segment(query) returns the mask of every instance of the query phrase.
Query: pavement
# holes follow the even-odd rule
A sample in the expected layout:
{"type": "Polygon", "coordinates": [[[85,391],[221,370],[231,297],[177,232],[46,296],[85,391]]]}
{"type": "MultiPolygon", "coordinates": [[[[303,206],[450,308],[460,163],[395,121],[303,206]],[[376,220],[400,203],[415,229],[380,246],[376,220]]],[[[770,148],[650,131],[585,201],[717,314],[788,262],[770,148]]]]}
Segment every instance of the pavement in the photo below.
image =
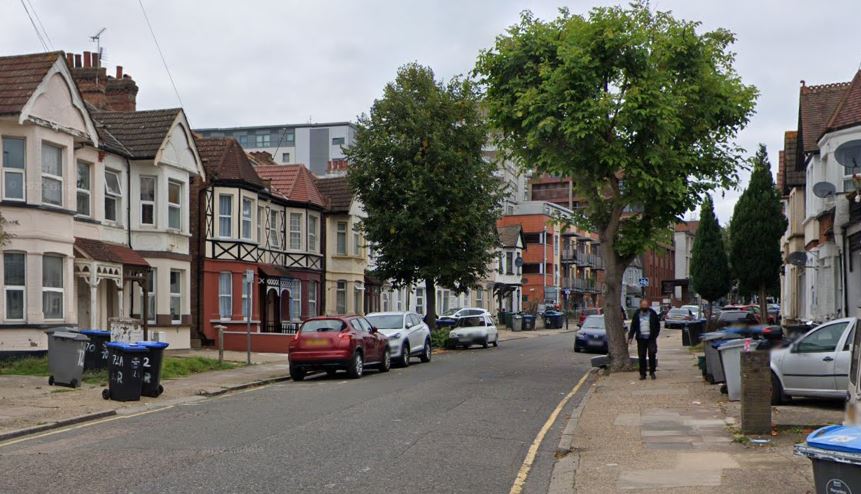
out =
{"type": "Polygon", "coordinates": [[[310,376],[302,383],[284,382],[148,411],[133,413],[0,443],[0,492],[141,492],[335,492],[368,493],[393,492],[492,493],[509,492],[524,468],[525,459],[534,453],[523,483],[523,493],[547,493],[565,420],[549,420],[550,416],[570,417],[583,395],[571,390],[589,370],[589,357],[572,352],[573,336],[557,332],[551,335],[502,341],[498,348],[457,350],[434,355],[432,362],[384,373],[370,371],[359,380],[344,379],[343,374],[310,376]]]}
{"type": "Polygon", "coordinates": [[[681,331],[664,330],[659,340],[657,380],[639,381],[637,373],[619,373],[599,376],[591,386],[587,397],[567,425],[572,460],[562,461],[556,468],[564,474],[574,463],[577,469],[570,477],[573,482],[566,485],[565,492],[592,493],[771,493],[775,492],[802,493],[814,492],[812,468],[808,458],[793,456],[792,445],[802,441],[811,428],[842,418],[842,409],[831,403],[801,402],[793,406],[778,407],[772,415],[779,426],[763,446],[751,445],[746,437],[738,436],[739,408],[737,403],[729,403],[717,386],[705,383],[696,364],[696,354],[681,346],[681,331]]]}

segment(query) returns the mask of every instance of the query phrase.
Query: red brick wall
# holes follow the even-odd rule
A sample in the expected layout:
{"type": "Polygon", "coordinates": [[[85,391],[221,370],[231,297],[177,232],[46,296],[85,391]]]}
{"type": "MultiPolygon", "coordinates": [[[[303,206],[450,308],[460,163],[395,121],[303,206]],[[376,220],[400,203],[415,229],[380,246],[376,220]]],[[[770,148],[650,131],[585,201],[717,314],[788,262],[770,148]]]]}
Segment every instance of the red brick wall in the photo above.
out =
{"type": "MultiPolygon", "coordinates": [[[[290,335],[275,333],[258,333],[252,331],[252,336],[251,351],[265,353],[288,353],[288,347],[290,342],[294,339],[294,335],[290,335]]],[[[224,336],[224,344],[225,350],[240,351],[246,351],[247,347],[247,336],[244,332],[244,328],[230,328],[224,336]]]]}

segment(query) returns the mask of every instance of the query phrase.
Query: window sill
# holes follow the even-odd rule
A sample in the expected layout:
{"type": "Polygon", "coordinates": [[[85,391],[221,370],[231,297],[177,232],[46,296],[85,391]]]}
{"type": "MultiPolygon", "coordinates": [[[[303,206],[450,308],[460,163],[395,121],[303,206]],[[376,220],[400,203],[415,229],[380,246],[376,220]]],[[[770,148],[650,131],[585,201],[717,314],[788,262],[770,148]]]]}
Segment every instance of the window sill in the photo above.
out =
{"type": "MultiPolygon", "coordinates": [[[[242,320],[228,320],[214,319],[209,322],[216,325],[222,324],[220,325],[234,325],[243,324],[243,325],[248,323],[248,321],[242,320]]],[[[253,320],[249,322],[252,324],[259,324],[262,322],[259,320],[253,320]]]]}

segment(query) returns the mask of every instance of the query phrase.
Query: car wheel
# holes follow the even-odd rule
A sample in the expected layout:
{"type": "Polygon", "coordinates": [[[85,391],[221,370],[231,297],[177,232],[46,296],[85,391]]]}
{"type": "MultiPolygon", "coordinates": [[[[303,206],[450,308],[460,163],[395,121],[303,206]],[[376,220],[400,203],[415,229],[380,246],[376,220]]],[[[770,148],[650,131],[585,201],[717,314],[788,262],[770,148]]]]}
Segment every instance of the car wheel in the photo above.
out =
{"type": "Polygon", "coordinates": [[[290,367],[290,375],[292,380],[295,381],[303,381],[305,377],[305,372],[303,369],[296,367],[290,367]]]}
{"type": "Polygon", "coordinates": [[[482,347],[486,349],[489,347],[488,338],[485,338],[482,344],[482,347]]]}
{"type": "Polygon", "coordinates": [[[401,351],[401,356],[399,364],[402,367],[408,367],[410,364],[410,349],[408,345],[404,344],[401,351]]]}
{"type": "Polygon", "coordinates": [[[582,349],[578,346],[575,345],[574,347],[574,351],[578,353],[582,351],[582,349]]]}
{"type": "Polygon", "coordinates": [[[364,369],[364,363],[362,355],[360,352],[356,352],[350,361],[348,366],[347,373],[349,377],[356,379],[362,377],[364,369]]]}
{"type": "Polygon", "coordinates": [[[789,397],[785,394],[779,379],[772,371],[772,384],[771,405],[780,405],[785,403],[788,401],[789,397]]]}
{"type": "Polygon", "coordinates": [[[426,363],[431,361],[432,351],[430,339],[426,339],[424,346],[423,351],[420,357],[421,362],[426,363]]]}
{"type": "Polygon", "coordinates": [[[389,371],[391,367],[391,356],[390,349],[386,348],[384,352],[383,359],[381,363],[379,364],[378,369],[379,371],[384,373],[389,371]]]}
{"type": "Polygon", "coordinates": [[[493,342],[493,346],[495,347],[498,347],[499,345],[499,339],[498,334],[496,338],[493,342]]]}

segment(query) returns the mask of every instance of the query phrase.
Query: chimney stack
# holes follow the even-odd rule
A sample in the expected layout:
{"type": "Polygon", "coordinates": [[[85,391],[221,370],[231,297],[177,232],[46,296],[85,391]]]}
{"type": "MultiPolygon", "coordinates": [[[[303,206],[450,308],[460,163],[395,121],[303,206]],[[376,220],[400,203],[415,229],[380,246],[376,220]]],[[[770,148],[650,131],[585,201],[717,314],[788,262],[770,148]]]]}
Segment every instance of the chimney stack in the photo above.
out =
{"type": "Polygon", "coordinates": [[[91,66],[91,52],[87,51],[83,51],[83,67],[86,68],[90,68],[91,66]]]}
{"type": "Polygon", "coordinates": [[[74,68],[80,68],[81,66],[81,55],[79,54],[75,54],[74,57],[75,62],[74,64],[74,68]]]}
{"type": "Polygon", "coordinates": [[[123,78],[123,67],[118,65],[117,67],[116,65],[116,79],[118,79],[118,80],[123,78]]]}
{"type": "Polygon", "coordinates": [[[101,61],[98,53],[84,51],[82,64],[82,54],[67,54],[67,61],[70,61],[72,75],[84,100],[91,105],[101,111],[114,111],[131,112],[136,111],[136,96],[138,92],[138,86],[128,74],[124,74],[122,66],[116,66],[116,78],[107,76],[106,68],[100,66],[101,61]]]}
{"type": "Polygon", "coordinates": [[[67,53],[66,56],[66,60],[69,67],[70,68],[74,68],[74,54],[70,53],[67,53]]]}
{"type": "Polygon", "coordinates": [[[96,68],[100,68],[100,62],[99,55],[97,52],[93,52],[91,56],[92,58],[92,66],[96,68]]]}

